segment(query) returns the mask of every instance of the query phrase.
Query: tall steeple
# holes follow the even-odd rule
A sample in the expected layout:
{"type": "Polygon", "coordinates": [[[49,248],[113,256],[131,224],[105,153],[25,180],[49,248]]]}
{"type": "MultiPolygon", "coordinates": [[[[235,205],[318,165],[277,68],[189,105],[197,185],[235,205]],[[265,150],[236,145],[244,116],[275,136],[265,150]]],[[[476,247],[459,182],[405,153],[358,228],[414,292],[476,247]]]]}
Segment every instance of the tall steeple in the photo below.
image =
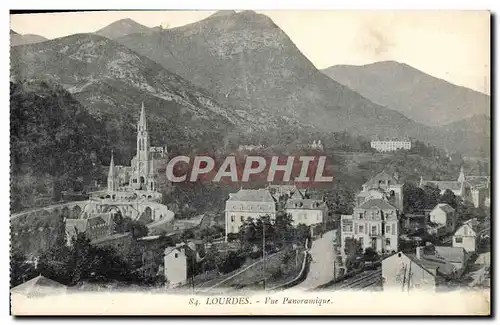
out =
{"type": "Polygon", "coordinates": [[[460,171],[460,173],[457,181],[460,182],[464,182],[465,180],[465,176],[463,168],[463,166],[461,166],[460,171]]]}
{"type": "Polygon", "coordinates": [[[138,132],[147,132],[147,122],[145,112],[144,104],[142,101],[140,117],[138,125],[138,132]]]}
{"type": "Polygon", "coordinates": [[[115,171],[114,156],[113,152],[112,150],[111,156],[111,160],[109,168],[108,177],[108,191],[115,191],[116,189],[115,171]]]}

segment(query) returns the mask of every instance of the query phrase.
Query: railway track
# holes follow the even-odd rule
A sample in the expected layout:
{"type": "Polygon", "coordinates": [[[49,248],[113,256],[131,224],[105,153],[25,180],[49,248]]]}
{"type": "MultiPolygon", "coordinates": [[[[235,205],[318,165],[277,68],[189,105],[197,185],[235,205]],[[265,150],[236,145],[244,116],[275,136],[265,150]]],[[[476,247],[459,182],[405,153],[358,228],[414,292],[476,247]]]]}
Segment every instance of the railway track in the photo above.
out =
{"type": "Polygon", "coordinates": [[[372,270],[366,270],[345,279],[345,280],[322,287],[321,290],[325,290],[324,289],[337,291],[338,290],[348,290],[353,291],[364,290],[370,290],[375,287],[379,286],[381,283],[382,274],[381,267],[377,267],[376,269],[372,270]]]}
{"type": "Polygon", "coordinates": [[[374,270],[364,271],[347,280],[343,282],[338,284],[335,288],[337,290],[353,290],[363,289],[371,286],[376,284],[376,283],[380,282],[382,274],[381,273],[381,268],[374,270]]]}

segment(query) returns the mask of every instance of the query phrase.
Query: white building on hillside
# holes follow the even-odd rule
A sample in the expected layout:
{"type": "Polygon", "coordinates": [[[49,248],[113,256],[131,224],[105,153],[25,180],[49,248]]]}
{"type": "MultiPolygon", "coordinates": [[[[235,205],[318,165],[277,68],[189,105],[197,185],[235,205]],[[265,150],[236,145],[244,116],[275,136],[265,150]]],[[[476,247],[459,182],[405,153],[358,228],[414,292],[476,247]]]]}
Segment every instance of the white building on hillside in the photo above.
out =
{"type": "Polygon", "coordinates": [[[371,141],[371,148],[372,148],[380,152],[387,152],[394,151],[402,149],[406,150],[410,150],[411,148],[411,140],[407,138],[399,139],[389,138],[391,139],[375,139],[371,141]]]}

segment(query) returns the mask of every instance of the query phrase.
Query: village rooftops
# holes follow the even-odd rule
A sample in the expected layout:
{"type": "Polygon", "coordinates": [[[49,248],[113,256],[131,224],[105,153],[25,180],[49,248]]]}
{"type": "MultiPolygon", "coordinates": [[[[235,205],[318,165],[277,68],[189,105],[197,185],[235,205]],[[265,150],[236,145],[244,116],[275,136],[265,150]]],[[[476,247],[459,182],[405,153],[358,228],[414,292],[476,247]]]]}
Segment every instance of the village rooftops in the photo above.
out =
{"type": "Polygon", "coordinates": [[[453,213],[456,211],[451,206],[445,203],[439,203],[441,204],[437,204],[431,212],[432,213],[434,211],[439,209],[440,210],[444,211],[446,213],[453,213]]]}
{"type": "Polygon", "coordinates": [[[266,189],[241,189],[236,193],[229,193],[229,201],[236,201],[257,202],[267,202],[274,203],[275,201],[270,192],[266,189]]]}
{"type": "Polygon", "coordinates": [[[325,202],[321,200],[311,199],[288,199],[286,205],[286,209],[293,209],[314,210],[320,210],[326,208],[326,204],[325,202]]]}
{"type": "Polygon", "coordinates": [[[11,289],[11,293],[19,294],[27,296],[40,296],[58,293],[66,291],[67,287],[60,283],[53,280],[47,278],[41,275],[36,277],[15,287],[11,289]]]}
{"type": "Polygon", "coordinates": [[[66,219],[65,226],[67,232],[72,233],[78,232],[81,233],[85,232],[87,229],[88,223],[88,219],[66,219]]]}
{"type": "Polygon", "coordinates": [[[435,246],[435,252],[437,256],[441,257],[447,261],[453,263],[464,263],[467,254],[466,250],[462,247],[440,246],[435,246]]]}
{"type": "Polygon", "coordinates": [[[129,232],[125,232],[127,233],[118,233],[114,234],[104,237],[97,239],[91,242],[93,244],[100,244],[105,242],[114,240],[120,238],[124,237],[131,236],[131,233],[129,232]]]}
{"type": "Polygon", "coordinates": [[[380,183],[381,184],[390,183],[388,184],[393,185],[398,184],[398,180],[393,176],[388,173],[384,170],[383,171],[376,175],[364,184],[364,186],[369,187],[378,187],[380,183]]]}
{"type": "Polygon", "coordinates": [[[417,254],[412,253],[410,254],[406,253],[407,257],[414,263],[421,267],[433,276],[437,276],[441,275],[447,277],[452,275],[456,271],[456,267],[452,264],[444,259],[444,258],[433,255],[428,255],[424,254],[423,256],[418,257],[417,254]]]}
{"type": "Polygon", "coordinates": [[[422,180],[421,185],[421,186],[428,185],[432,186],[437,187],[442,190],[451,189],[449,190],[456,191],[460,190],[462,186],[462,182],[454,181],[430,181],[422,180]]]}
{"type": "Polygon", "coordinates": [[[354,209],[363,209],[367,210],[370,209],[391,210],[397,210],[397,208],[392,205],[388,202],[382,199],[370,199],[354,209]]]}

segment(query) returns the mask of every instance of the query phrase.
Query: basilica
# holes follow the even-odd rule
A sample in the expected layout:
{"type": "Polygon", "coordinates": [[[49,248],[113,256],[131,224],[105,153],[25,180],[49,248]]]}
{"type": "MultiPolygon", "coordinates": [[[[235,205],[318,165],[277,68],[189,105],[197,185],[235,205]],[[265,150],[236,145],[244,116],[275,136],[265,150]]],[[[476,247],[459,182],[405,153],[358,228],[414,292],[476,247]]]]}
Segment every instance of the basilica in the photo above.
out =
{"type": "Polygon", "coordinates": [[[151,147],[147,126],[146,114],[144,104],[142,104],[139,120],[137,127],[136,155],[131,160],[130,166],[115,165],[114,161],[113,152],[111,155],[111,160],[108,173],[107,182],[107,189],[103,191],[94,192],[92,196],[96,199],[127,200],[134,200],[139,199],[161,203],[162,196],[158,189],[159,174],[158,170],[167,163],[167,152],[166,148],[151,147]]]}

